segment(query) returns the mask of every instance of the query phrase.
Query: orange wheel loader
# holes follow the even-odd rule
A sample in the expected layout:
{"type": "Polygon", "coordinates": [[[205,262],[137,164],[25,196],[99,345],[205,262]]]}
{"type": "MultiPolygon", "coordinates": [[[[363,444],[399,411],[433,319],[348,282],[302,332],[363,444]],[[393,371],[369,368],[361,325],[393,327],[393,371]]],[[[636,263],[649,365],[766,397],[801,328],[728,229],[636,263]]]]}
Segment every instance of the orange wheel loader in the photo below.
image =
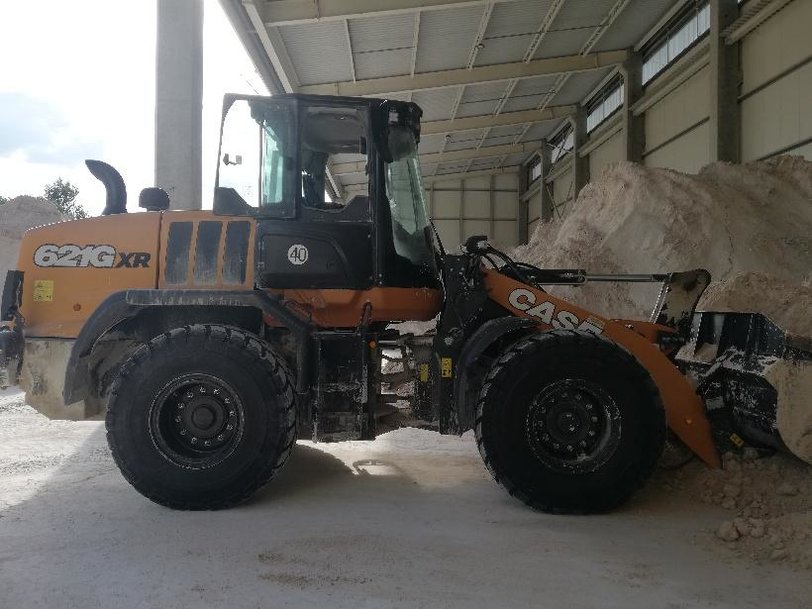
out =
{"type": "Polygon", "coordinates": [[[321,441],[371,440],[383,429],[394,400],[391,388],[408,380],[415,384],[403,422],[420,421],[446,435],[473,430],[486,467],[510,494],[538,510],[561,513],[602,512],[616,507],[647,481],[670,435],[711,466],[719,466],[719,451],[749,445],[773,449],[781,443],[769,426],[776,398],[755,367],[734,370],[694,355],[710,344],[755,363],[769,348],[782,357],[793,347],[762,317],[693,313],[697,301],[710,278],[704,270],[656,275],[596,276],[577,269],[542,269],[516,262],[475,235],[456,253],[445,253],[427,214],[418,156],[421,109],[415,104],[392,100],[298,95],[262,97],[232,95],[225,98],[213,205],[211,211],[172,211],[165,191],[150,187],[139,194],[143,213],[127,213],[125,184],[112,166],[88,160],[89,170],[106,185],[107,203],[102,216],[30,229],[22,240],[17,269],[8,272],[2,298],[0,341],[0,385],[21,384],[29,404],[52,417],[79,419],[105,414],[108,443],[123,475],[139,492],[159,504],[179,509],[220,509],[245,501],[283,467],[299,436],[321,441]],[[561,300],[544,290],[550,284],[578,285],[590,281],[656,281],[663,286],[650,321],[610,319],[561,300]],[[400,335],[393,322],[438,320],[429,335],[400,335]],[[391,373],[381,362],[399,351],[402,369],[391,373]]]}

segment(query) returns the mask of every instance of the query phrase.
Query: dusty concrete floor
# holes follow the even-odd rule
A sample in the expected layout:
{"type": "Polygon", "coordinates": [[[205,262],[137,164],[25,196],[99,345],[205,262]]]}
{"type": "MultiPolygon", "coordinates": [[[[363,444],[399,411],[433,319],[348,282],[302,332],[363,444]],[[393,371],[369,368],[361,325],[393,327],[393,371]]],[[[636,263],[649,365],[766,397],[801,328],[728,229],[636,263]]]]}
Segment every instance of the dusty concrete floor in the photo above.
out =
{"type": "Polygon", "coordinates": [[[101,422],[49,422],[23,405],[18,393],[0,392],[0,608],[76,607],[157,608],[194,607],[345,607],[359,608],[432,607],[681,608],[812,607],[812,577],[782,564],[756,565],[727,552],[710,539],[720,517],[719,509],[665,494],[662,474],[624,510],[602,517],[558,517],[534,513],[507,496],[486,474],[471,438],[443,438],[425,431],[403,430],[366,443],[325,446],[301,443],[281,477],[247,505],[217,513],[177,513],[147,502],[123,481],[108,454],[101,422]]]}

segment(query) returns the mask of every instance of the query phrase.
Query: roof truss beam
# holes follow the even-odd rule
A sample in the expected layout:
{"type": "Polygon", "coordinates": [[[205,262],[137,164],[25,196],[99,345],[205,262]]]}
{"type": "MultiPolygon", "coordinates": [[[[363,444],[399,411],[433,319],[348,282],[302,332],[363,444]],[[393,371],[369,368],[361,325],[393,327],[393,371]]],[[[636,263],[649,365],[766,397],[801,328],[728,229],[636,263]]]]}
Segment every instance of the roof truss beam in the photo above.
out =
{"type": "MultiPolygon", "coordinates": [[[[506,144],[508,145],[491,146],[475,149],[468,149],[438,153],[433,153],[420,155],[420,161],[425,164],[469,161],[478,159],[502,157],[506,155],[521,154],[536,151],[540,147],[540,142],[527,142],[517,145],[506,144]]],[[[366,161],[334,163],[331,168],[333,174],[338,175],[363,172],[366,170],[366,161]]]]}
{"type": "Polygon", "coordinates": [[[430,121],[421,124],[421,135],[431,135],[489,128],[504,126],[520,125],[531,122],[539,122],[556,120],[567,117],[576,111],[576,106],[572,105],[564,106],[551,106],[541,110],[531,110],[469,117],[446,120],[430,121]]]}
{"type": "Polygon", "coordinates": [[[471,69],[455,69],[398,76],[302,86],[297,89],[299,93],[351,96],[361,96],[387,94],[399,92],[435,89],[480,83],[529,78],[546,75],[586,71],[617,65],[626,60],[629,54],[627,49],[613,51],[565,56],[521,62],[509,63],[475,67],[471,69]]]}
{"type": "Polygon", "coordinates": [[[351,18],[444,9],[471,6],[479,6],[497,2],[512,2],[517,0],[348,0],[267,0],[263,3],[262,16],[266,25],[273,26],[297,24],[351,18]]]}

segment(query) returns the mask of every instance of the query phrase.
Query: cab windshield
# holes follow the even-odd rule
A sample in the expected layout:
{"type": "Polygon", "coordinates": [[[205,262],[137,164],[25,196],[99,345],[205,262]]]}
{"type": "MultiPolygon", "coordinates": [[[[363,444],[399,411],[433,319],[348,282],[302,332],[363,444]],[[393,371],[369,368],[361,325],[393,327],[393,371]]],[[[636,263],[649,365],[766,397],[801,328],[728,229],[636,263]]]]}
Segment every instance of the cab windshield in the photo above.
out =
{"type": "Polygon", "coordinates": [[[395,131],[390,138],[390,148],[393,152],[393,161],[386,164],[386,194],[390,208],[395,252],[415,265],[433,267],[434,248],[417,153],[417,145],[413,134],[405,129],[395,131]],[[396,144],[391,141],[397,139],[396,144]]]}

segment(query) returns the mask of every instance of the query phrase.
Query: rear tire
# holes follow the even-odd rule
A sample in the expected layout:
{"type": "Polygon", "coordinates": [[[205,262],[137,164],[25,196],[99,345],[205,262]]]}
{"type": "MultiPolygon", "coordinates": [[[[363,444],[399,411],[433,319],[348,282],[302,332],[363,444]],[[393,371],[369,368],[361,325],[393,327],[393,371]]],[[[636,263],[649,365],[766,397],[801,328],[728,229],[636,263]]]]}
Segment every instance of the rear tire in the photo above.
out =
{"type": "Polygon", "coordinates": [[[227,508],[248,498],[276,474],[288,458],[296,439],[296,408],[291,376],[281,357],[276,356],[262,341],[244,331],[229,327],[210,325],[193,325],[172,330],[160,335],[141,347],[125,362],[111,388],[106,419],[107,439],[117,465],[128,482],[147,498],[166,507],[195,510],[227,508]]]}
{"type": "Polygon", "coordinates": [[[555,330],[530,336],[513,345],[500,356],[486,376],[479,398],[475,431],[481,456],[492,475],[511,495],[538,510],[555,513],[591,513],[608,511],[623,503],[653,472],[663,448],[666,430],[665,414],[657,389],[648,373],[632,355],[605,337],[569,330],[555,330]]]}

